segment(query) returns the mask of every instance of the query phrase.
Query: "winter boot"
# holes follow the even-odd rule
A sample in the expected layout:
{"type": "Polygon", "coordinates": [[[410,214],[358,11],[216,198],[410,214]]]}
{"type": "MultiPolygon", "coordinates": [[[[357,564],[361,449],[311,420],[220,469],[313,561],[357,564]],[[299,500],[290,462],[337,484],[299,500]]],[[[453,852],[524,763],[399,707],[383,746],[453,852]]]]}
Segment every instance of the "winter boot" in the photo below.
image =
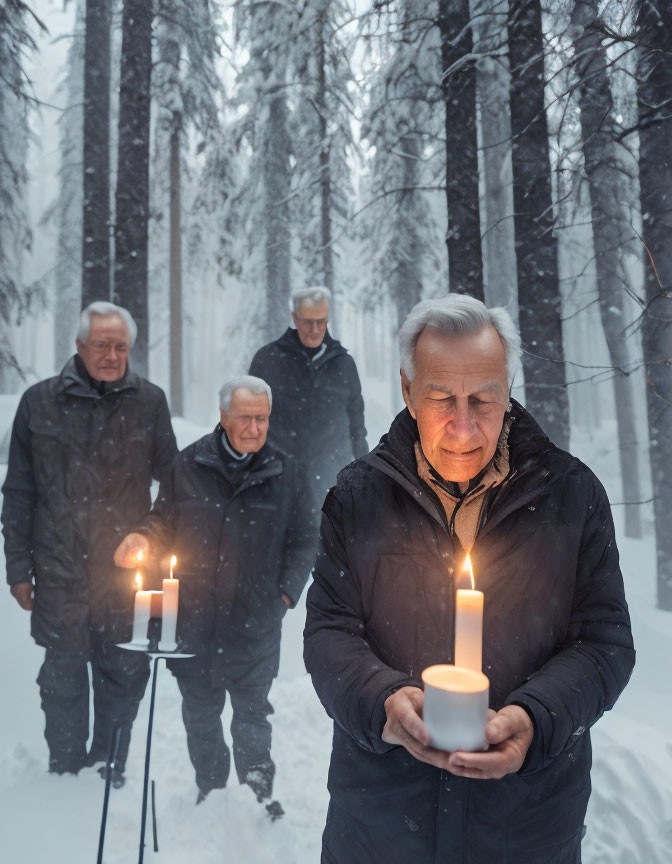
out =
{"type": "Polygon", "coordinates": [[[276,800],[271,800],[272,790],[275,771],[275,766],[271,759],[252,767],[247,773],[244,781],[254,792],[259,803],[265,803],[266,809],[271,821],[275,821],[284,815],[284,811],[280,803],[276,800]]]}
{"type": "Polygon", "coordinates": [[[279,801],[275,800],[266,805],[266,810],[270,818],[273,822],[281,818],[284,814],[284,810],[281,805],[279,801]]]}
{"type": "Polygon", "coordinates": [[[82,762],[77,760],[52,757],[49,759],[48,772],[51,773],[60,775],[65,774],[70,774],[77,775],[78,773],[84,766],[82,762]]]}
{"type": "MultiPolygon", "coordinates": [[[[123,766],[111,765],[111,784],[113,788],[118,789],[123,787],[126,781],[125,779],[123,766]]],[[[98,772],[102,779],[107,780],[107,764],[106,764],[98,768],[98,772]]]]}
{"type": "Polygon", "coordinates": [[[258,802],[262,802],[271,797],[275,770],[275,766],[271,759],[253,766],[248,770],[243,782],[250,786],[250,787],[255,794],[258,802]]]}

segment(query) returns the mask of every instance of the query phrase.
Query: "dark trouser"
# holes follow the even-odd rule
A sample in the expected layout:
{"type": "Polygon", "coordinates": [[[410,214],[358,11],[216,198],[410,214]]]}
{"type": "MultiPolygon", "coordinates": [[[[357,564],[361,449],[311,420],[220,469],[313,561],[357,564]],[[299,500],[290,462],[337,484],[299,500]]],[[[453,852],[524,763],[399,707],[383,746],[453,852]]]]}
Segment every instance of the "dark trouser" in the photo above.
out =
{"type": "Polygon", "coordinates": [[[58,773],[79,771],[87,762],[87,740],[89,736],[89,683],[87,663],[91,662],[94,703],[94,729],[88,762],[103,761],[107,758],[113,731],[119,725],[122,729],[116,763],[118,771],[123,772],[129,748],[131,729],[149,677],[149,663],[146,655],[121,649],[114,645],[103,642],[93,633],[91,648],[88,653],[61,652],[52,648],[46,649],[44,662],[37,677],[45,719],[45,736],[49,749],[49,769],[58,773]]]}
{"type": "Polygon", "coordinates": [[[186,731],[189,755],[195,769],[197,786],[204,793],[226,786],[230,769],[230,752],[224,738],[221,716],[228,691],[233,712],[231,730],[234,762],[239,782],[249,784],[260,798],[270,797],[275,769],[270,755],[272,727],[267,717],[274,711],[267,697],[277,672],[279,659],[279,631],[276,638],[254,651],[232,658],[230,653],[213,651],[210,657],[200,657],[173,663],[171,667],[183,698],[182,713],[186,731]]]}

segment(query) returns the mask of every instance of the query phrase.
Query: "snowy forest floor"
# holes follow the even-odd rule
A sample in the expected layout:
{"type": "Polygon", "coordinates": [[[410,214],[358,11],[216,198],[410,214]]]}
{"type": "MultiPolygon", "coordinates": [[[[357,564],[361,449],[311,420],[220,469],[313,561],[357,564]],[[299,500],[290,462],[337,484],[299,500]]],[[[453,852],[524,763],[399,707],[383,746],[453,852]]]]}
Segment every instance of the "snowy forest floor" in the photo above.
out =
{"type": "MultiPolygon", "coordinates": [[[[177,686],[164,666],[159,670],[151,774],[156,783],[159,853],[153,852],[149,822],[145,862],[219,864],[229,861],[245,864],[316,864],[319,860],[320,841],[328,800],[326,784],[332,727],[320,705],[303,667],[301,639],[305,609],[302,604],[285,618],[280,673],[270,695],[275,709],[273,755],[277,765],[276,796],[285,807],[286,817],[273,825],[248,788],[233,782],[229,789],[213,792],[202,805],[195,807],[196,788],[187,753],[177,686]]],[[[604,716],[593,729],[593,788],[583,849],[584,864],[669,864],[672,845],[672,705],[669,665],[672,649],[672,615],[655,609],[653,539],[621,539],[619,544],[637,651],[637,663],[631,682],[613,711],[604,716]]],[[[74,776],[59,777],[46,774],[47,753],[36,679],[43,652],[30,640],[28,615],[7,594],[0,604],[0,693],[4,694],[0,725],[0,847],[6,864],[94,864],[105,787],[93,768],[74,776]]],[[[106,864],[129,864],[137,860],[149,694],[149,686],[134,729],[124,789],[112,790],[105,847],[106,864]]],[[[179,420],[175,427],[183,447],[201,431],[179,420]]],[[[598,448],[594,470],[604,478],[611,465],[600,464],[598,448]]],[[[4,557],[0,556],[0,578],[4,584],[4,557]]],[[[225,709],[225,729],[231,720],[225,709]]]]}

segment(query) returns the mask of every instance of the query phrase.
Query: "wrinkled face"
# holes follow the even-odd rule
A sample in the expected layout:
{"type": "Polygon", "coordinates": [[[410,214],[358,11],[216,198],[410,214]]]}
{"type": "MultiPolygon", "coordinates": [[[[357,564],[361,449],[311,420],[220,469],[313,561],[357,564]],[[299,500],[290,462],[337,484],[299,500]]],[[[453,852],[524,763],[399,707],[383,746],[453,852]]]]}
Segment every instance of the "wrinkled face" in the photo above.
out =
{"type": "Polygon", "coordinates": [[[90,331],[86,342],[76,341],[77,352],[82,359],[90,376],[95,379],[107,382],[113,382],[122,378],[126,371],[130,346],[130,337],[126,325],[121,317],[117,315],[104,316],[92,314],[90,331]]]}
{"type": "Polygon", "coordinates": [[[466,490],[469,481],[487,465],[494,455],[508,403],[508,389],[505,350],[502,341],[494,328],[487,327],[475,334],[447,334],[434,327],[425,327],[418,340],[414,357],[414,378],[410,382],[402,370],[402,390],[407,407],[417,422],[420,441],[424,454],[437,472],[447,481],[458,483],[462,491],[466,490]]]}
{"type": "Polygon", "coordinates": [[[258,452],[263,446],[266,440],[269,423],[270,410],[268,397],[265,393],[256,394],[246,388],[238,388],[233,392],[230,406],[228,410],[221,410],[221,424],[225,431],[231,445],[240,453],[251,453],[258,452]]]}
{"type": "Polygon", "coordinates": [[[310,348],[316,348],[320,346],[326,334],[329,311],[327,302],[323,301],[315,306],[304,302],[300,304],[298,312],[292,312],[292,319],[295,325],[300,340],[303,345],[310,348]]]}

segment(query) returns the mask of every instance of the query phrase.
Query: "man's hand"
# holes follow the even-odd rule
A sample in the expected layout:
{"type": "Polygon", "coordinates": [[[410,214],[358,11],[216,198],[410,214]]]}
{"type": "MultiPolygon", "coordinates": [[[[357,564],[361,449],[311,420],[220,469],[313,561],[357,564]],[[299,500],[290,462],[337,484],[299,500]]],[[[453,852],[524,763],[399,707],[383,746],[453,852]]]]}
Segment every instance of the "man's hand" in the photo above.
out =
{"type": "Polygon", "coordinates": [[[31,582],[23,581],[11,585],[10,592],[17,601],[21,608],[27,611],[32,611],[34,605],[33,594],[33,586],[31,582]]]}
{"type": "Polygon", "coordinates": [[[401,688],[386,699],[384,705],[387,717],[381,739],[387,743],[401,745],[413,756],[417,759],[447,771],[450,756],[448,752],[429,747],[430,735],[421,718],[424,701],[424,692],[415,686],[406,686],[401,688]]]}
{"type": "Polygon", "coordinates": [[[281,595],[282,602],[288,607],[292,607],[292,600],[287,594],[283,593],[281,595]]]}
{"type": "Polygon", "coordinates": [[[124,568],[138,568],[147,562],[150,546],[148,539],[144,535],[137,533],[131,533],[125,537],[116,550],[114,556],[114,562],[116,566],[124,568]]]}
{"type": "Polygon", "coordinates": [[[486,741],[489,745],[487,752],[476,752],[456,751],[450,754],[447,769],[455,775],[478,779],[499,779],[507,774],[516,772],[521,768],[533,738],[533,724],[527,712],[519,706],[509,704],[491,717],[485,728],[486,741]]]}

